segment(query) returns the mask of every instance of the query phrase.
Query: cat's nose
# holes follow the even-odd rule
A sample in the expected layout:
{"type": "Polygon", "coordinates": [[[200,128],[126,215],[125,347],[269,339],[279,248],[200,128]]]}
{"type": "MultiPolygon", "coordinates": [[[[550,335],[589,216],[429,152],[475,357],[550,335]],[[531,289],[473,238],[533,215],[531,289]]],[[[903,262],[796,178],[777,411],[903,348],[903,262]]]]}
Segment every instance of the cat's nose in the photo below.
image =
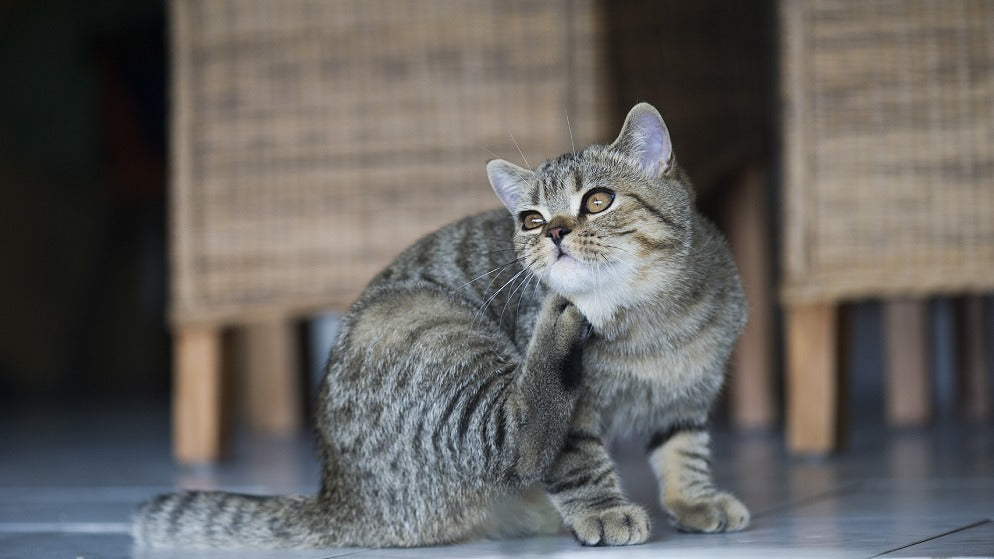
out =
{"type": "Polygon", "coordinates": [[[558,225],[560,226],[555,226],[548,229],[546,235],[551,238],[555,245],[558,247],[562,241],[562,238],[566,235],[572,231],[567,226],[558,225]]]}

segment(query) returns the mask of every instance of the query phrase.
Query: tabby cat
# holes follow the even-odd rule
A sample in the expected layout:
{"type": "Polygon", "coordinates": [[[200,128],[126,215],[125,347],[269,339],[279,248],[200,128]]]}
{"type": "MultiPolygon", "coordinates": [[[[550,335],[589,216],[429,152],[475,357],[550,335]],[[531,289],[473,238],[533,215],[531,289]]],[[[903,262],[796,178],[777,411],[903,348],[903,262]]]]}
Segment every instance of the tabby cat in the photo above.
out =
{"type": "Polygon", "coordinates": [[[422,238],[373,279],[342,322],[320,390],[316,417],[323,478],[318,495],[262,497],[218,492],[189,492],[159,496],[137,511],[132,533],[138,546],[235,547],[420,546],[478,538],[558,532],[564,523],[582,545],[619,545],[645,542],[651,530],[645,510],[626,499],[603,441],[613,432],[627,432],[648,441],[648,458],[661,486],[660,500],[678,529],[711,532],[744,529],[750,520],[745,505],[711,483],[707,412],[721,385],[726,361],[745,320],[745,305],[735,267],[720,233],[695,211],[692,186],[675,161],[665,123],[652,105],[639,104],[631,110],[616,141],[551,159],[533,172],[499,159],[486,165],[491,185],[507,209],[472,216],[422,238]]]}

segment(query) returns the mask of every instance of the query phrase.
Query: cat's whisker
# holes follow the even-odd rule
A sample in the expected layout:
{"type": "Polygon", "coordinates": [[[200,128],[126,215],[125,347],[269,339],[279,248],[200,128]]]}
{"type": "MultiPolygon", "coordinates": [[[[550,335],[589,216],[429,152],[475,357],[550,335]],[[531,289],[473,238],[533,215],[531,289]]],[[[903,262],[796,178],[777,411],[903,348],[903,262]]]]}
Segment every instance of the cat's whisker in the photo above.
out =
{"type": "Polygon", "coordinates": [[[614,263],[622,264],[623,266],[627,267],[629,271],[633,274],[638,274],[640,270],[639,269],[639,268],[634,265],[633,264],[622,261],[615,261],[614,263]]]}
{"type": "Polygon", "coordinates": [[[535,275],[533,273],[529,272],[528,276],[525,281],[524,284],[525,287],[521,290],[516,307],[515,312],[515,322],[517,323],[518,318],[520,314],[520,309],[521,303],[525,296],[525,292],[527,291],[527,287],[528,283],[535,279],[535,275]]]}
{"type": "MultiPolygon", "coordinates": [[[[593,264],[598,268],[607,266],[620,265],[624,266],[633,273],[638,273],[639,269],[638,265],[625,258],[619,258],[606,252],[598,252],[594,254],[594,260],[593,264]]],[[[615,247],[610,245],[600,245],[606,248],[610,248],[618,250],[627,254],[632,255],[630,252],[619,247],[615,247]]]]}
{"type": "Polygon", "coordinates": [[[530,170],[532,170],[531,166],[528,162],[523,152],[518,144],[515,139],[509,128],[507,129],[508,133],[514,145],[517,149],[523,160],[526,166],[530,170]]]}
{"type": "Polygon", "coordinates": [[[624,248],[613,245],[609,245],[605,244],[604,247],[620,251],[635,256],[632,252],[625,249],[624,248]]]}
{"type": "MultiPolygon", "coordinates": [[[[517,262],[523,260],[522,256],[511,261],[496,267],[458,286],[453,292],[456,292],[469,285],[495,272],[501,271],[517,262]]],[[[493,280],[491,282],[492,285],[493,280]]]]}
{"type": "Polygon", "coordinates": [[[516,247],[522,248],[527,246],[527,242],[508,239],[499,239],[490,237],[480,236],[479,239],[486,240],[509,244],[516,247]]]}
{"type": "Polygon", "coordinates": [[[576,148],[573,135],[571,126],[568,114],[568,110],[564,106],[564,112],[571,142],[572,153],[575,154],[576,152],[576,148]]]}
{"type": "Polygon", "coordinates": [[[524,246],[528,244],[525,240],[519,240],[511,238],[501,238],[493,237],[482,235],[478,235],[477,238],[487,240],[494,241],[503,244],[510,244],[518,246],[524,246]]]}
{"type": "Polygon", "coordinates": [[[604,260],[604,264],[619,264],[628,267],[631,271],[636,272],[638,271],[639,267],[634,263],[629,260],[620,258],[608,258],[605,254],[604,260]]]}
{"type": "Polygon", "coordinates": [[[502,291],[523,273],[526,273],[527,269],[522,269],[509,280],[496,290],[486,299],[478,312],[478,313],[481,318],[489,306],[498,295],[502,291]]]}
{"type": "MultiPolygon", "coordinates": [[[[511,264],[501,267],[499,272],[492,278],[486,287],[481,291],[481,295],[486,298],[486,294],[490,292],[491,288],[494,286],[497,281],[499,281],[503,273],[507,268],[511,264]]],[[[501,290],[499,289],[493,293],[496,294],[501,290]]],[[[516,273],[511,279],[513,280],[517,275],[516,273]]],[[[484,307],[488,304],[485,300],[484,307]]]]}
{"type": "Polygon", "coordinates": [[[509,248],[505,249],[497,249],[489,251],[481,254],[490,255],[496,255],[500,253],[512,252],[516,250],[517,249],[512,248],[509,248]]]}
{"type": "Polygon", "coordinates": [[[621,255],[613,254],[609,251],[601,251],[597,252],[597,256],[606,261],[626,261],[626,256],[634,256],[629,252],[619,249],[618,248],[619,252],[625,253],[621,255]]]}
{"type": "MultiPolygon", "coordinates": [[[[513,298],[516,293],[530,280],[531,274],[529,271],[527,275],[510,293],[501,311],[498,323],[502,323],[504,314],[509,304],[513,298]]],[[[519,295],[519,305],[521,298],[519,295]]],[[[526,269],[522,271],[528,271],[526,269]]]]}
{"type": "Polygon", "coordinates": [[[499,288],[492,293],[484,302],[484,310],[492,303],[501,292],[510,285],[520,276],[524,273],[527,273],[527,269],[523,268],[513,276],[499,288]]]}
{"type": "MultiPolygon", "coordinates": [[[[639,272],[639,267],[635,264],[623,258],[609,258],[608,254],[601,255],[601,256],[605,264],[610,263],[619,263],[628,266],[631,271],[635,272],[639,272]]],[[[634,258],[636,256],[632,252],[621,247],[604,244],[603,247],[619,251],[634,258]]]]}

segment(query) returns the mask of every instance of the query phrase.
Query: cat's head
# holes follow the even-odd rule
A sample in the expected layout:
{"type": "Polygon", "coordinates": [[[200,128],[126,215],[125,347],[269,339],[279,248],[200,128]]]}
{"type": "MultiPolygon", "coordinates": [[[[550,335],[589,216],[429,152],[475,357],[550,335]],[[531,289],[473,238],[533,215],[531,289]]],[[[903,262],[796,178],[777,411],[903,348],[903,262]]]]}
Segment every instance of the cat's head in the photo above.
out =
{"type": "Polygon", "coordinates": [[[676,164],[668,131],[656,108],[643,102],[630,110],[618,138],[608,146],[594,145],[580,152],[566,154],[548,161],[533,172],[503,160],[489,161],[487,170],[492,187],[516,221],[515,246],[527,269],[539,277],[545,285],[578,305],[596,327],[597,320],[606,320],[617,308],[630,306],[667,288],[667,283],[678,278],[689,250],[693,218],[693,189],[676,164]]]}

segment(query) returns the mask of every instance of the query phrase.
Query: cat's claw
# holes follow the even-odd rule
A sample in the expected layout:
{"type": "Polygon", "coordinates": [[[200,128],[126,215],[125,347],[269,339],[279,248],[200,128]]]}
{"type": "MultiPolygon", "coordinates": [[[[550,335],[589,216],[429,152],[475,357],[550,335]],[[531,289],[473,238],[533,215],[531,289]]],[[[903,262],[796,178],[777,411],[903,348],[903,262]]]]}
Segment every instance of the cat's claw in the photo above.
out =
{"type": "Polygon", "coordinates": [[[679,531],[709,533],[739,531],[744,529],[748,526],[750,519],[750,514],[747,508],[733,495],[726,493],[719,493],[708,499],[703,499],[695,502],[675,501],[666,504],[671,522],[679,531]]]}
{"type": "Polygon", "coordinates": [[[572,530],[575,538],[583,545],[592,546],[615,545],[630,545],[644,543],[648,538],[650,531],[650,525],[648,516],[645,510],[638,506],[629,504],[602,510],[581,517],[572,523],[572,530]]]}

